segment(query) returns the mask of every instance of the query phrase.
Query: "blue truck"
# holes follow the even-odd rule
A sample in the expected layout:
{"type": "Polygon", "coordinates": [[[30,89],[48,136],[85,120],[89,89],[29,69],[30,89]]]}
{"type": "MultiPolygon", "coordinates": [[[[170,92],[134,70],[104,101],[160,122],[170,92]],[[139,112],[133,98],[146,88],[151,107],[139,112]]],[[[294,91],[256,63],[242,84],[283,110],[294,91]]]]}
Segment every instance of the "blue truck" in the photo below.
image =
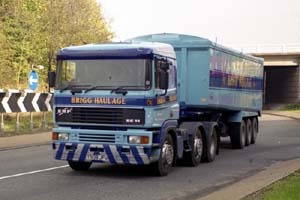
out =
{"type": "Polygon", "coordinates": [[[212,162],[219,152],[220,144],[220,138],[229,136],[233,148],[241,149],[255,143],[259,129],[258,124],[258,118],[261,114],[263,85],[263,60],[235,51],[199,37],[179,34],[163,33],[136,37],[120,43],[94,44],[79,46],[73,46],[61,49],[57,55],[57,67],[56,72],[49,72],[49,86],[54,88],[54,126],[52,136],[52,143],[55,159],[67,161],[73,170],[88,170],[93,162],[101,163],[150,165],[156,174],[162,176],[167,175],[177,162],[196,167],[201,162],[212,162]]]}

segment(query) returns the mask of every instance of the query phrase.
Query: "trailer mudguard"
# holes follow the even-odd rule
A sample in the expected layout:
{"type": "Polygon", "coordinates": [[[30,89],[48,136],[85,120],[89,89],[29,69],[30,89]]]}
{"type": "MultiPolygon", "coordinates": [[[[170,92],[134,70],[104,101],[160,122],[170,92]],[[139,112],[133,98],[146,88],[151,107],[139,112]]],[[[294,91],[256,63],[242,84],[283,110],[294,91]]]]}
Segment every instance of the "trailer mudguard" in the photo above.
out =
{"type": "Polygon", "coordinates": [[[237,112],[232,112],[229,117],[228,120],[230,122],[241,123],[244,117],[255,117],[260,116],[260,112],[250,112],[244,111],[241,111],[237,112]]]}

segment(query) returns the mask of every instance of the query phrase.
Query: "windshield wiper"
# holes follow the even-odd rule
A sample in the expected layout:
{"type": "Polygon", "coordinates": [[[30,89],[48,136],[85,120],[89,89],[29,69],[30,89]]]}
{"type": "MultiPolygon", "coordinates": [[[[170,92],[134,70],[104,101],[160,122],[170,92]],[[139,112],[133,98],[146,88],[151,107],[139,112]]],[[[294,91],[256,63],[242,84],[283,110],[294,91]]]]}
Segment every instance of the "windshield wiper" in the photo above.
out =
{"type": "Polygon", "coordinates": [[[111,93],[115,92],[116,94],[120,93],[124,95],[126,95],[128,91],[123,88],[144,88],[144,86],[119,86],[111,90],[111,93]]]}
{"type": "Polygon", "coordinates": [[[97,85],[99,86],[94,86],[87,89],[86,89],[84,93],[86,93],[90,91],[102,88],[106,88],[110,86],[101,86],[97,85]]]}
{"type": "Polygon", "coordinates": [[[61,93],[66,90],[71,89],[76,89],[84,87],[89,87],[92,85],[69,85],[64,88],[60,90],[60,94],[61,93]]]}

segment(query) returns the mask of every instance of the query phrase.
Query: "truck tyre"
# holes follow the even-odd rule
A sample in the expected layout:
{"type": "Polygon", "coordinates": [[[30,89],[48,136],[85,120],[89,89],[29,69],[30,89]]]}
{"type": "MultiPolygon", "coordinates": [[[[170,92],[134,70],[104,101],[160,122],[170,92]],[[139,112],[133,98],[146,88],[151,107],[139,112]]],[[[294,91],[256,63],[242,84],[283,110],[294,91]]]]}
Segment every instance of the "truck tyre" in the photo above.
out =
{"type": "Polygon", "coordinates": [[[184,163],[190,166],[198,166],[201,161],[203,150],[203,143],[202,136],[200,130],[198,130],[194,136],[192,142],[191,147],[191,151],[185,152],[184,151],[183,159],[184,163]]]}
{"type": "Polygon", "coordinates": [[[90,162],[84,162],[72,161],[68,161],[69,166],[74,170],[77,171],[84,171],[89,169],[92,163],[90,162]]]}
{"type": "Polygon", "coordinates": [[[247,119],[246,122],[246,135],[245,146],[249,146],[251,144],[252,134],[252,123],[250,119],[247,119]]]}
{"type": "Polygon", "coordinates": [[[171,170],[174,160],[174,144],[172,138],[170,134],[166,134],[164,140],[163,145],[162,145],[159,159],[157,162],[153,163],[153,166],[155,170],[155,174],[159,176],[166,176],[171,170]]]}
{"type": "Polygon", "coordinates": [[[230,136],[232,147],[236,149],[243,149],[245,145],[246,135],[246,128],[244,120],[243,119],[241,123],[232,123],[230,127],[230,136]]]}
{"type": "Polygon", "coordinates": [[[256,117],[255,116],[252,120],[252,129],[251,140],[251,144],[255,144],[256,142],[257,137],[258,133],[258,121],[256,117]]]}
{"type": "Polygon", "coordinates": [[[208,142],[206,146],[205,144],[204,153],[204,158],[203,156],[202,161],[208,162],[212,162],[214,160],[217,153],[218,145],[218,137],[216,128],[213,128],[213,130],[210,140],[207,140],[211,142],[208,142]]]}

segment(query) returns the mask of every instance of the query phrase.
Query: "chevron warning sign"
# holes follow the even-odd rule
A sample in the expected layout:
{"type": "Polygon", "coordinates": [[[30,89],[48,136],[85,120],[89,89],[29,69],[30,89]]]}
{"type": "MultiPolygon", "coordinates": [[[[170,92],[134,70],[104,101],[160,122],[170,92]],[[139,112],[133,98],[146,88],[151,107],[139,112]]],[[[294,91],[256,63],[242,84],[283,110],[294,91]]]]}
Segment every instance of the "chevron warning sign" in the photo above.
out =
{"type": "Polygon", "coordinates": [[[19,92],[9,93],[0,92],[0,113],[4,113],[25,112],[43,112],[52,111],[52,94],[48,93],[23,93],[19,92]]]}
{"type": "Polygon", "coordinates": [[[1,92],[0,95],[0,103],[1,101],[0,106],[0,113],[2,113],[6,112],[2,104],[2,101],[6,94],[7,93],[1,92]]]}

